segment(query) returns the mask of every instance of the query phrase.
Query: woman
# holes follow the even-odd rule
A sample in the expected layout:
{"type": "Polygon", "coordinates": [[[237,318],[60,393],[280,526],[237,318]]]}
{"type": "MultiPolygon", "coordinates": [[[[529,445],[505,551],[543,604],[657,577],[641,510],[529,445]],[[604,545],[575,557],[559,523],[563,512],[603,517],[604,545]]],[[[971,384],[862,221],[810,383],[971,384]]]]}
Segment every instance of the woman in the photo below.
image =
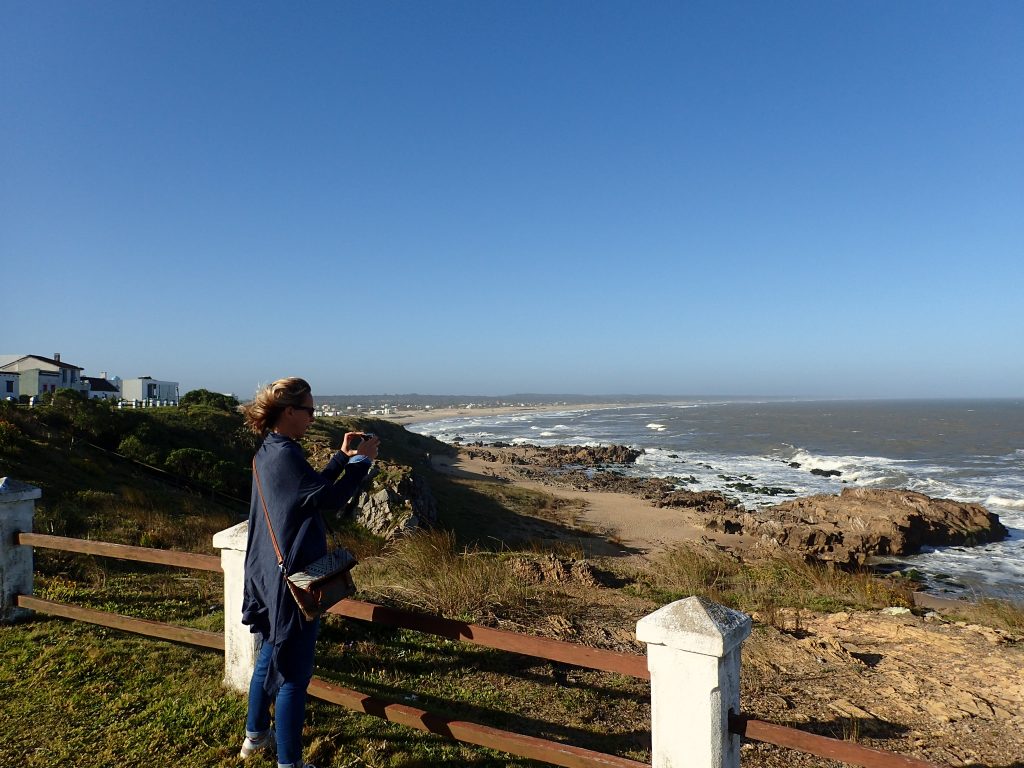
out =
{"type": "Polygon", "coordinates": [[[262,493],[289,574],[301,569],[326,553],[327,544],[322,512],[337,512],[353,497],[378,453],[379,438],[364,438],[355,450],[348,446],[360,433],[346,433],[340,450],[320,473],[310,466],[298,441],[305,433],[314,419],[314,402],[309,384],[301,378],[285,378],[259,391],[252,403],[241,408],[249,428],[265,438],[256,453],[246,556],[242,621],[262,640],[250,685],[246,735],[240,754],[244,758],[259,750],[273,748],[275,740],[270,715],[271,702],[275,703],[276,747],[279,768],[315,768],[301,759],[301,736],[304,719],[306,688],[312,676],[315,643],[320,621],[304,619],[289,592],[277,560],[260,497],[262,493]]]}

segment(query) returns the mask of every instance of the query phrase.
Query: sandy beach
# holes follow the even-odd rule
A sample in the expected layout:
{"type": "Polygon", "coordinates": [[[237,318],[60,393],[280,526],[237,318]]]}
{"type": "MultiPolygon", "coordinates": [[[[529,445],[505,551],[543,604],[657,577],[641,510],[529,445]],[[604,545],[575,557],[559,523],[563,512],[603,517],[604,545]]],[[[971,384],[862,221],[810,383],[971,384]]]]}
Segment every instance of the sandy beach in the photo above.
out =
{"type": "Polygon", "coordinates": [[[620,407],[626,404],[614,403],[577,404],[544,404],[521,406],[441,408],[406,410],[393,414],[384,415],[379,418],[399,424],[408,425],[445,419],[478,416],[485,417],[499,415],[541,413],[572,410],[587,410],[620,407]]]}
{"type": "MultiPolygon", "coordinates": [[[[463,478],[483,481],[511,483],[560,498],[584,502],[584,510],[577,520],[578,527],[597,533],[611,544],[608,552],[627,550],[644,554],[669,548],[682,541],[716,537],[697,525],[695,518],[685,510],[657,507],[647,501],[625,493],[566,489],[516,477],[503,469],[503,465],[468,456],[466,451],[460,449],[455,457],[433,457],[433,467],[441,472],[463,478]]],[[[543,405],[519,407],[463,408],[412,410],[381,417],[406,426],[443,419],[477,415],[488,416],[617,407],[618,404],[543,405]]],[[[735,544],[736,537],[732,536],[729,543],[735,544]]]]}

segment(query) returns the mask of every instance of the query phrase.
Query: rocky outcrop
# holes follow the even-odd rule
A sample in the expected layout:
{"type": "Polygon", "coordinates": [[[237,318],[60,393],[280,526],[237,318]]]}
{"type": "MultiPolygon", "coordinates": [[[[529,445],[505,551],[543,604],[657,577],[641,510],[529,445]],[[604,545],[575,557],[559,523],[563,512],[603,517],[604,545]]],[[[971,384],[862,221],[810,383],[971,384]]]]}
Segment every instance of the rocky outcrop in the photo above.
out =
{"type": "Polygon", "coordinates": [[[977,544],[1004,539],[1008,532],[995,515],[979,505],[934,498],[906,490],[885,490],[862,488],[845,488],[839,496],[821,495],[798,499],[757,511],[728,510],[706,518],[708,529],[759,536],[767,543],[792,550],[806,557],[847,566],[863,564],[868,557],[875,555],[904,555],[916,553],[924,546],[977,544]]]}
{"type": "Polygon", "coordinates": [[[464,449],[467,456],[508,465],[528,465],[552,468],[575,465],[580,466],[593,467],[611,464],[633,464],[643,452],[623,445],[595,446],[581,446],[559,445],[547,447],[531,446],[519,446],[513,447],[503,443],[486,446],[482,443],[475,443],[464,449]]]}
{"type": "Polygon", "coordinates": [[[377,472],[372,472],[363,491],[356,498],[351,512],[356,522],[375,534],[390,538],[433,524],[437,519],[436,503],[429,486],[422,477],[411,473],[403,475],[396,484],[384,483],[375,491],[372,481],[377,472]]]}

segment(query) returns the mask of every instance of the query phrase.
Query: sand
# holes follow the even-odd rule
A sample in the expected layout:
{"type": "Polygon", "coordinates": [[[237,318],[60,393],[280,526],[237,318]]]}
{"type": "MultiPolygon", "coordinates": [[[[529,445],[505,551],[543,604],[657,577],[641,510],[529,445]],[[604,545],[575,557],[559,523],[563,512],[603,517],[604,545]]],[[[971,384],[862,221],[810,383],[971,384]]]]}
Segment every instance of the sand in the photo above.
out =
{"type": "MultiPolygon", "coordinates": [[[[745,548],[750,542],[744,537],[713,533],[698,525],[695,515],[688,510],[676,508],[660,508],[643,499],[623,493],[569,489],[522,479],[506,472],[503,465],[477,458],[470,458],[463,449],[454,457],[433,457],[434,469],[454,476],[478,480],[511,483],[560,498],[582,501],[585,505],[583,513],[577,516],[577,526],[597,533],[623,550],[644,554],[662,551],[684,541],[710,540],[731,548],[745,548]]],[[[588,404],[432,409],[402,411],[381,418],[406,426],[448,418],[518,414],[620,407],[625,404],[594,403],[588,404]]]]}
{"type": "Polygon", "coordinates": [[[622,404],[599,403],[601,404],[552,404],[521,406],[438,408],[429,409],[407,410],[378,417],[385,420],[404,425],[413,424],[452,418],[480,416],[481,417],[511,414],[524,414],[574,410],[588,410],[618,407],[622,404]]]}
{"type": "Polygon", "coordinates": [[[584,510],[575,516],[575,527],[595,533],[619,550],[618,555],[627,552],[644,555],[666,550],[684,541],[709,540],[734,549],[741,549],[750,544],[746,537],[709,532],[698,524],[697,517],[691,510],[656,506],[648,501],[629,494],[605,491],[569,489],[521,478],[507,471],[507,466],[480,458],[471,458],[463,448],[454,456],[432,456],[433,467],[438,471],[458,477],[480,481],[508,483],[561,498],[584,502],[584,510]]]}

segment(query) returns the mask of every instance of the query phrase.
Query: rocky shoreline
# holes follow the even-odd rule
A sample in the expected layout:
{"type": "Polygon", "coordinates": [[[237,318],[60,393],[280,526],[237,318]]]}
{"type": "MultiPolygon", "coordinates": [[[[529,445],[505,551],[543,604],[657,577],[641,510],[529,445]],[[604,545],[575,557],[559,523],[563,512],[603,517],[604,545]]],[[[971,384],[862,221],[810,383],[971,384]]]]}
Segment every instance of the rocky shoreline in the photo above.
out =
{"type": "Polygon", "coordinates": [[[660,508],[682,508],[697,516],[699,526],[717,534],[719,544],[733,536],[744,537],[746,552],[752,538],[756,551],[784,549],[803,557],[846,567],[862,565],[875,556],[900,556],[918,553],[925,546],[974,545],[1004,539],[1008,533],[997,516],[978,505],[931,497],[903,489],[888,490],[848,487],[839,494],[806,497],[751,511],[720,491],[685,491],[688,478],[640,478],[621,474],[621,467],[635,462],[642,452],[623,446],[541,446],[476,443],[458,447],[468,459],[493,465],[505,477],[584,492],[611,492],[628,494],[660,508]]]}

